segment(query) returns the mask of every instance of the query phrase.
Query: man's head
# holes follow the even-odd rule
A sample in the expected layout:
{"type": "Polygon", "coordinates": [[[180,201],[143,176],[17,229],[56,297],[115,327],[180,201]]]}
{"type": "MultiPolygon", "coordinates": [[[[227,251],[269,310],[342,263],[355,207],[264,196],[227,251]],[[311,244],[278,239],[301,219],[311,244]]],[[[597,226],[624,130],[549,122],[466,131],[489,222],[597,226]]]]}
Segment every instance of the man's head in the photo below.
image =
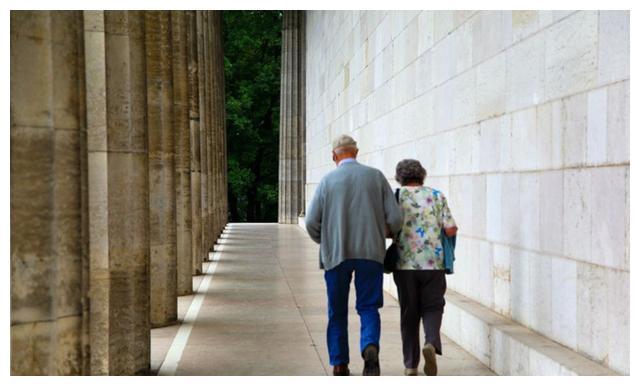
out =
{"type": "Polygon", "coordinates": [[[356,141],[351,137],[347,135],[341,135],[335,139],[334,138],[332,149],[333,147],[332,153],[333,161],[337,164],[342,160],[348,158],[356,158],[357,156],[358,150],[356,141]]]}

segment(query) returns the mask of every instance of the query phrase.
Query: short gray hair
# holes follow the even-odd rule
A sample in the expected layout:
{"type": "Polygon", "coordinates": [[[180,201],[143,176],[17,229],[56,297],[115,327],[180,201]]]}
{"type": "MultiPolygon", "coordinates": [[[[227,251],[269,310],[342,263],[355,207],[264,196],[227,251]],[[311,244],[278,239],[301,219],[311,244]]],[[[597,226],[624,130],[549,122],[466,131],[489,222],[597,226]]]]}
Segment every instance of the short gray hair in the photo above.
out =
{"type": "Polygon", "coordinates": [[[345,135],[343,134],[334,139],[332,145],[333,145],[332,150],[343,147],[350,147],[356,149],[357,149],[357,143],[351,136],[345,135]]]}
{"type": "Polygon", "coordinates": [[[418,160],[410,159],[404,159],[397,164],[396,168],[396,172],[395,179],[401,186],[405,186],[409,183],[423,183],[425,178],[426,178],[427,172],[418,160]]]}

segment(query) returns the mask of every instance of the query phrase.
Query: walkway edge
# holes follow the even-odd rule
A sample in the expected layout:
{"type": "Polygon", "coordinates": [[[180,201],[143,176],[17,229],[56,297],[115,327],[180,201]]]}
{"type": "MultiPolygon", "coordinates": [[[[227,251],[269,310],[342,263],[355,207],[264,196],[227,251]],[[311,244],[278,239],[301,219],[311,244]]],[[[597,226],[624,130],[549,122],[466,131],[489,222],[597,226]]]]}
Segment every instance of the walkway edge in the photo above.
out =
{"type": "Polygon", "coordinates": [[[449,289],[446,296],[447,303],[442,328],[442,332],[494,371],[499,375],[556,375],[600,375],[611,376],[620,374],[591,359],[501,315],[479,303],[449,289]]]}
{"type": "Polygon", "coordinates": [[[217,267],[224,245],[219,244],[217,251],[213,252],[212,261],[208,267],[204,277],[196,291],[196,295],[192,301],[186,314],[173,340],[165,358],[158,372],[159,376],[170,376],[175,375],[185,347],[190,336],[193,325],[198,315],[206,294],[209,288],[213,274],[217,267]]]}

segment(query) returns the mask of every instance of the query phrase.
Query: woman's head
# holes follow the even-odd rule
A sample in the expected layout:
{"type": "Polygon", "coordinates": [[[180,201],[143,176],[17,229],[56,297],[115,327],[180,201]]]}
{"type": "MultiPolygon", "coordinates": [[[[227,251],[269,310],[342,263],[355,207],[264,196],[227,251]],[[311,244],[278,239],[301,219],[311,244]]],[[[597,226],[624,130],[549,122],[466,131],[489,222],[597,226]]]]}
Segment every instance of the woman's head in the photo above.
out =
{"type": "Polygon", "coordinates": [[[409,184],[423,184],[425,178],[427,174],[426,171],[418,160],[410,159],[404,159],[397,164],[396,169],[396,174],[395,179],[401,186],[405,186],[409,184]]]}

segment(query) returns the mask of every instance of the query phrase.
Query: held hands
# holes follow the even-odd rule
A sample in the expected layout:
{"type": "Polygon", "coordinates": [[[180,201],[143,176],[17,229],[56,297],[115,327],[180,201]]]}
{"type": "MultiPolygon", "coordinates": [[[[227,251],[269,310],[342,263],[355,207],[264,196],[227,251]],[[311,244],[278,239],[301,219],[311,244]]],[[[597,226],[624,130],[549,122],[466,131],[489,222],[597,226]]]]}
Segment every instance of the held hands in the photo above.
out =
{"type": "Polygon", "coordinates": [[[394,237],[394,236],[391,231],[388,225],[389,224],[385,224],[385,238],[388,238],[393,239],[394,237]]]}

